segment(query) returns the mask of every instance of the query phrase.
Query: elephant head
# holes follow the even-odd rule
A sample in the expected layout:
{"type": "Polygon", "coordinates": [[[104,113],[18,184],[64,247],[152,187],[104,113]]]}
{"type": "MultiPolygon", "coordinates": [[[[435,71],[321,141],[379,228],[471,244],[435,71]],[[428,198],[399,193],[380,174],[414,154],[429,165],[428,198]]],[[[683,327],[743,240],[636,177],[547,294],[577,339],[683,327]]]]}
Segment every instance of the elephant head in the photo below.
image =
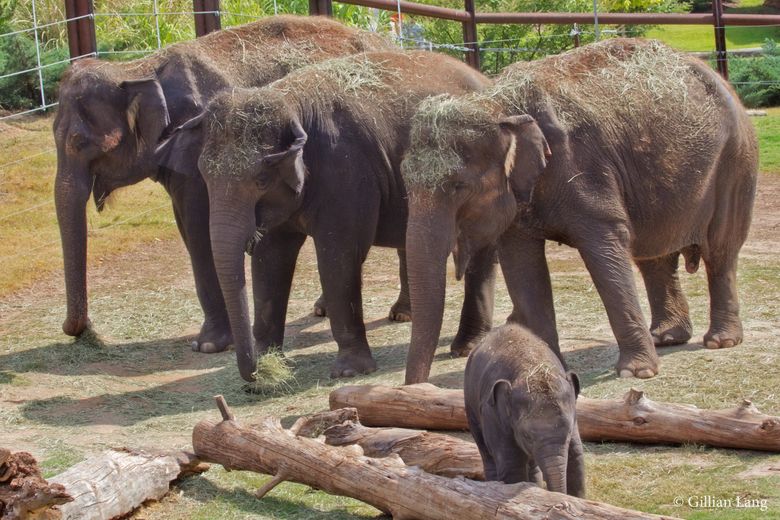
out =
{"type": "Polygon", "coordinates": [[[506,431],[512,431],[515,437],[505,442],[513,442],[525,452],[541,471],[548,490],[580,496],[584,496],[584,473],[581,444],[576,423],[576,399],[579,393],[579,380],[573,372],[559,373],[555,369],[547,370],[536,368],[511,382],[503,378],[496,381],[481,407],[483,415],[496,415],[497,424],[506,424],[506,431]]]}
{"type": "Polygon", "coordinates": [[[86,263],[87,241],[86,205],[91,193],[98,210],[102,210],[109,195],[115,190],[155,175],[158,169],[154,156],[155,145],[169,123],[168,109],[159,81],[154,77],[130,80],[123,79],[113,65],[93,60],[82,60],[75,63],[61,82],[59,106],[53,129],[57,153],[57,170],[55,184],[55,201],[63,248],[67,301],[67,316],[62,329],[67,334],[76,336],[82,333],[89,324],[87,305],[86,263]]]}
{"type": "Polygon", "coordinates": [[[240,374],[246,381],[254,381],[257,358],[248,307],[243,255],[252,251],[262,232],[256,225],[259,217],[264,229],[270,229],[284,222],[300,207],[306,174],[302,151],[308,138],[298,119],[283,101],[263,90],[259,91],[233,91],[220,95],[211,102],[205,112],[177,128],[157,149],[157,158],[160,165],[175,171],[189,171],[197,166],[205,180],[209,193],[210,232],[213,255],[233,334],[240,374]]]}
{"type": "Polygon", "coordinates": [[[436,96],[422,104],[413,121],[411,146],[404,159],[402,170],[409,195],[409,216],[406,238],[407,263],[412,311],[415,317],[407,363],[406,385],[427,381],[442,324],[446,277],[446,261],[452,251],[456,266],[456,276],[459,280],[467,269],[471,255],[485,247],[494,244],[516,217],[518,201],[528,200],[535,183],[546,166],[550,151],[542,132],[532,117],[526,115],[503,117],[497,108],[479,103],[468,96],[459,98],[436,96]]]}

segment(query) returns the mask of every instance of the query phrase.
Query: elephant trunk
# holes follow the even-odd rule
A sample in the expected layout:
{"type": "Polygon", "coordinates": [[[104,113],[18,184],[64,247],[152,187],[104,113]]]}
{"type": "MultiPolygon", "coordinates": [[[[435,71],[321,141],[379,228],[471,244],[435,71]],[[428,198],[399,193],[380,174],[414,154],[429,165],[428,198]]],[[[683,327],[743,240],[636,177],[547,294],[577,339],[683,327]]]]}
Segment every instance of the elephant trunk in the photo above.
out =
{"type": "Polygon", "coordinates": [[[87,232],[86,205],[92,190],[93,180],[86,164],[75,165],[63,158],[63,153],[59,151],[58,168],[55,181],[55,204],[63,251],[67,309],[67,315],[62,327],[65,333],[72,336],[79,336],[89,325],[88,311],[86,263],[87,257],[87,232]]]}
{"type": "Polygon", "coordinates": [[[427,381],[439,339],[443,318],[445,295],[447,259],[451,251],[454,238],[454,217],[449,215],[444,211],[433,208],[418,209],[411,202],[409,222],[407,226],[406,243],[407,266],[411,307],[413,316],[411,340],[407,361],[405,384],[413,384],[427,381]]]}
{"type": "Polygon", "coordinates": [[[226,306],[233,335],[239,371],[242,378],[247,381],[254,381],[257,359],[251,327],[247,297],[246,282],[244,268],[244,256],[247,241],[253,236],[255,229],[254,200],[217,200],[210,198],[210,234],[215,265],[226,306]]]}
{"type": "Polygon", "coordinates": [[[568,442],[561,444],[557,443],[542,447],[539,454],[535,458],[540,469],[549,491],[563,493],[567,493],[567,474],[568,452],[568,442]]]}

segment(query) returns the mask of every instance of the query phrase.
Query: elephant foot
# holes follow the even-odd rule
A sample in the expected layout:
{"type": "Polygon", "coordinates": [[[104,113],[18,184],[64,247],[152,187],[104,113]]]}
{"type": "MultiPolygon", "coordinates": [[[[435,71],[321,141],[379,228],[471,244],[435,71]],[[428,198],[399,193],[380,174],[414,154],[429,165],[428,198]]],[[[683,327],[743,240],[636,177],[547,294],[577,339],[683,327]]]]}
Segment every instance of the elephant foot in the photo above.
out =
{"type": "Polygon", "coordinates": [[[470,353],[482,340],[487,333],[488,332],[480,332],[482,333],[468,335],[459,333],[457,334],[450,347],[450,353],[453,358],[462,357],[467,357],[470,353]]]}
{"type": "Polygon", "coordinates": [[[704,335],[704,344],[707,349],[715,349],[730,348],[739,345],[743,339],[743,333],[741,323],[737,322],[726,326],[711,326],[710,330],[704,335]]]}
{"type": "Polygon", "coordinates": [[[651,351],[639,351],[625,352],[621,350],[616,369],[621,378],[636,377],[642,379],[647,379],[656,376],[659,372],[659,360],[653,348],[651,351]]]}
{"type": "Polygon", "coordinates": [[[389,320],[396,322],[408,322],[412,321],[411,312],[411,307],[409,301],[400,299],[391,307],[389,314],[389,320]]]}
{"type": "Polygon", "coordinates": [[[82,316],[72,317],[67,317],[62,324],[62,329],[65,334],[75,337],[79,336],[86,330],[91,328],[91,322],[86,314],[82,316]]]}
{"type": "Polygon", "coordinates": [[[669,346],[683,344],[688,342],[692,335],[692,326],[689,319],[686,316],[684,319],[673,322],[670,320],[657,325],[653,325],[650,330],[655,346],[669,346]]]}
{"type": "Polygon", "coordinates": [[[334,364],[331,368],[330,378],[353,377],[371,373],[377,370],[377,365],[368,348],[363,349],[339,350],[337,358],[334,364]]]}
{"type": "Polygon", "coordinates": [[[205,322],[196,340],[191,343],[192,351],[206,354],[224,352],[233,342],[233,338],[229,326],[225,326],[219,327],[205,322]]]}
{"type": "Polygon", "coordinates": [[[319,317],[327,317],[327,311],[325,303],[324,295],[320,295],[313,307],[313,315],[319,317]]]}

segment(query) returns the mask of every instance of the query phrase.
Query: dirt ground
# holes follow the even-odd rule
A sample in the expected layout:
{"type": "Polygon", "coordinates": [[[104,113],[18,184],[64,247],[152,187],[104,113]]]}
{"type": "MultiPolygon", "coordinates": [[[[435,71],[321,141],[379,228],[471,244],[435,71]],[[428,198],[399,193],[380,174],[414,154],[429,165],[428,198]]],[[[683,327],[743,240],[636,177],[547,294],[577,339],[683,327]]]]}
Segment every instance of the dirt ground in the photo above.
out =
{"type": "MultiPolygon", "coordinates": [[[[109,446],[187,448],[191,429],[198,420],[218,415],[211,396],[223,393],[239,419],[249,422],[270,414],[282,417],[286,426],[301,414],[327,409],[327,393],[338,385],[356,383],[401,384],[411,324],[392,324],[385,318],[398,290],[395,251],[374,248],[364,268],[364,305],[370,343],[380,368],[376,374],[345,381],[328,380],[328,368],[337,353],[326,319],[311,316],[311,306],[320,292],[312,245],[308,241],[300,256],[288,316],[286,352],[294,367],[294,379],[287,388],[264,394],[251,393],[238,376],[234,352],[206,355],[191,352],[189,344],[201,320],[186,253],[180,241],[165,240],[106,259],[90,270],[90,313],[97,335],[74,340],[60,333],[64,314],[64,284],[59,273],[0,300],[0,446],[33,452],[49,476],[109,446]]],[[[683,285],[689,297],[695,330],[694,344],[662,349],[662,375],[650,381],[620,380],[612,370],[618,351],[597,294],[575,250],[553,244],[548,245],[562,346],[570,366],[579,373],[587,397],[619,397],[632,385],[643,389],[653,400],[683,402],[711,408],[733,407],[746,397],[765,413],[780,415],[780,360],[777,337],[780,295],[780,175],[763,175],[760,182],[751,236],[742,253],[739,278],[746,343],[733,349],[712,352],[699,344],[707,325],[706,275],[683,275],[683,285]]],[[[780,464],[778,455],[700,447],[639,447],[622,444],[587,444],[588,497],[653,512],[692,518],[780,518],[780,477],[748,472],[753,468],[780,464]],[[767,509],[705,509],[676,503],[675,498],[703,495],[723,497],[748,496],[766,501],[767,509]]],[[[265,477],[214,470],[181,483],[169,497],[138,512],[135,518],[364,518],[379,512],[360,503],[285,484],[261,502],[250,495],[265,477]]],[[[449,359],[447,346],[456,329],[463,287],[450,276],[442,346],[437,354],[431,383],[460,388],[465,359],[449,359]]],[[[499,277],[494,323],[501,324],[510,311],[511,303],[499,277]]]]}

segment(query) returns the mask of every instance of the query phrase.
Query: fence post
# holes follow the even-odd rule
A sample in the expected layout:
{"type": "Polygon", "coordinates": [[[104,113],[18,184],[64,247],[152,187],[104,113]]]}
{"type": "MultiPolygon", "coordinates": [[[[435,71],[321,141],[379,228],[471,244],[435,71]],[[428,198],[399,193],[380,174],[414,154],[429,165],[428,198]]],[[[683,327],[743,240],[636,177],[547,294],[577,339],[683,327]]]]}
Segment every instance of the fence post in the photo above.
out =
{"type": "Polygon", "coordinates": [[[722,0],[713,0],[712,4],[713,10],[713,19],[715,36],[716,58],[717,67],[718,71],[725,80],[728,80],[728,60],[725,36],[725,29],[722,18],[723,10],[722,0]]]}
{"type": "Polygon", "coordinates": [[[309,0],[309,14],[313,16],[318,15],[326,16],[331,17],[333,14],[332,4],[332,0],[309,0]]]}
{"type": "Polygon", "coordinates": [[[221,29],[221,19],[219,14],[220,6],[219,0],[193,0],[193,6],[196,37],[200,37],[210,33],[221,29]]]}
{"type": "Polygon", "coordinates": [[[68,20],[67,25],[69,51],[71,58],[96,53],[97,49],[93,7],[92,0],[65,0],[65,13],[68,20]],[[70,19],[84,17],[77,20],[70,19]]]}
{"type": "Polygon", "coordinates": [[[477,31],[477,26],[475,16],[475,4],[474,0],[465,0],[465,10],[469,13],[470,19],[462,23],[463,27],[463,36],[466,48],[470,49],[470,52],[466,52],[466,61],[469,65],[477,70],[480,70],[480,60],[477,31]]]}

